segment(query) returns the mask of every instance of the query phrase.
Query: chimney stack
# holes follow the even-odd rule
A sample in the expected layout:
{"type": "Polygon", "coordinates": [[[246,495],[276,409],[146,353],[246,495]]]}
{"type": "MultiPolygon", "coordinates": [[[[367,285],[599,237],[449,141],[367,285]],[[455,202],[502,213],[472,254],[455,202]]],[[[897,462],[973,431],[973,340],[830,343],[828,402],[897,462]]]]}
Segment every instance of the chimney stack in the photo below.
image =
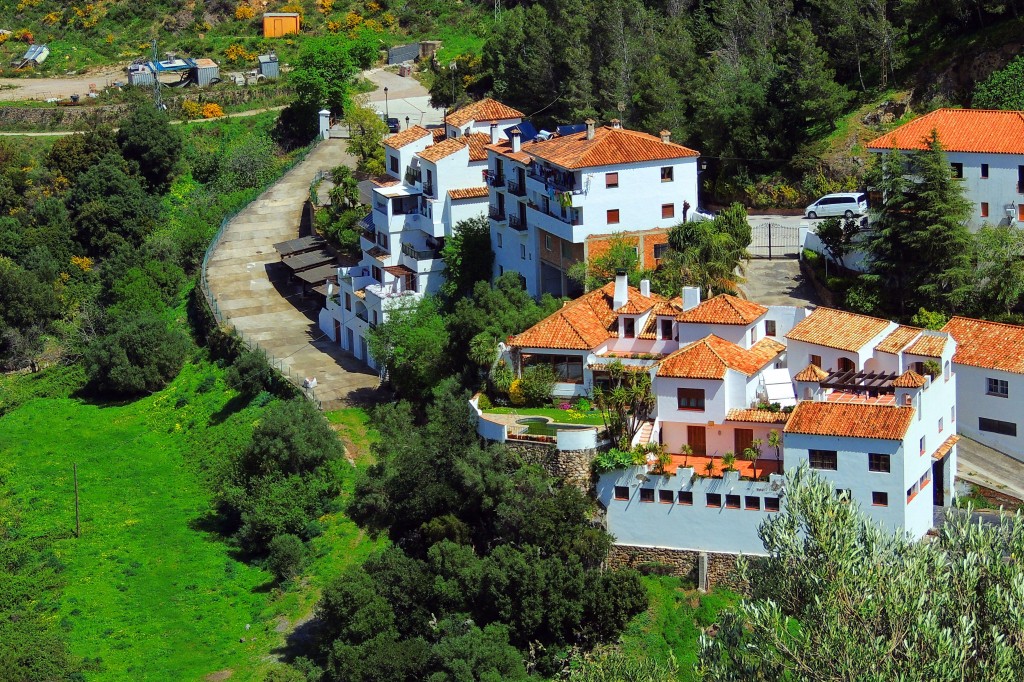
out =
{"type": "Polygon", "coordinates": [[[498,144],[499,140],[498,126],[496,122],[492,122],[490,126],[490,144],[498,144]]]}
{"type": "Polygon", "coordinates": [[[586,140],[593,140],[595,135],[595,122],[592,118],[588,118],[585,122],[586,126],[586,140]]]}
{"type": "Polygon", "coordinates": [[[519,128],[514,128],[509,131],[512,152],[519,152],[521,145],[521,134],[519,128]]]}
{"type": "Polygon", "coordinates": [[[619,119],[615,118],[610,121],[612,128],[616,129],[620,129],[621,127],[621,122],[619,119]]]}
{"type": "Polygon", "coordinates": [[[698,306],[701,301],[701,292],[700,287],[695,287],[687,286],[682,288],[682,295],[681,293],[683,311],[688,311],[698,306]]]}
{"type": "Polygon", "coordinates": [[[670,143],[671,132],[667,130],[661,130],[660,133],[661,141],[666,144],[670,143]]]}
{"type": "Polygon", "coordinates": [[[628,281],[626,271],[620,268],[616,273],[613,297],[613,309],[616,310],[626,305],[628,301],[628,281]]]}
{"type": "Polygon", "coordinates": [[[650,297],[651,293],[650,280],[648,279],[642,279],[640,282],[640,293],[646,297],[650,297]]]}

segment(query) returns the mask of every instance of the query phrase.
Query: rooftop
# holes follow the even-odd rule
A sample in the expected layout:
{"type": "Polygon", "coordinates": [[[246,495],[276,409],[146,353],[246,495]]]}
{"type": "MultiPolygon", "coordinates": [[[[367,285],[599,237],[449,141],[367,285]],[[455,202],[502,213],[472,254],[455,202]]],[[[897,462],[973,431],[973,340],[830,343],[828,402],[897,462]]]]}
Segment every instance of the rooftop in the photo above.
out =
{"type": "Polygon", "coordinates": [[[799,323],[786,335],[786,339],[806,342],[841,350],[856,352],[888,328],[891,322],[881,319],[823,307],[818,307],[806,318],[799,323]]]}
{"type": "Polygon", "coordinates": [[[483,121],[503,121],[513,119],[519,119],[523,118],[523,113],[496,100],[489,98],[485,98],[478,101],[468,104],[449,114],[444,118],[447,124],[458,127],[470,122],[483,121]]]}
{"type": "Polygon", "coordinates": [[[447,190],[449,197],[453,200],[459,200],[481,198],[486,198],[489,194],[488,186],[480,186],[482,187],[463,188],[447,190]]]}
{"type": "Polygon", "coordinates": [[[812,363],[805,368],[793,376],[795,381],[806,382],[819,382],[825,380],[829,375],[829,373],[812,363]]]}
{"type": "Polygon", "coordinates": [[[675,318],[681,322],[736,325],[749,325],[767,312],[768,308],[759,304],[727,294],[721,294],[702,302],[690,310],[679,313],[675,318]]]}
{"type": "Polygon", "coordinates": [[[660,377],[704,379],[724,379],[729,368],[749,376],[755,374],[777,357],[786,348],[782,344],[768,337],[763,338],[748,350],[713,334],[681,348],[670,355],[660,364],[656,375],[660,377]]]}
{"type": "Polygon", "coordinates": [[[521,148],[530,155],[568,169],[575,169],[695,157],[699,156],[698,152],[678,144],[662,141],[659,137],[636,131],[606,126],[595,130],[593,139],[588,140],[586,131],[562,136],[556,136],[546,140],[529,142],[521,148]]]}
{"type": "Polygon", "coordinates": [[[527,165],[532,162],[532,157],[521,149],[517,152],[512,151],[512,143],[508,140],[502,140],[497,143],[487,145],[486,149],[490,150],[522,164],[527,165]]]}
{"type": "Polygon", "coordinates": [[[885,404],[808,401],[802,401],[795,408],[784,430],[785,434],[789,433],[841,437],[871,438],[889,440],[902,440],[913,420],[914,408],[885,404]]]}
{"type": "Polygon", "coordinates": [[[866,146],[870,149],[922,150],[926,148],[925,140],[933,130],[937,131],[940,142],[944,151],[1015,154],[1024,154],[1024,112],[968,109],[951,109],[945,108],[936,110],[909,122],[873,140],[866,146]]]}
{"type": "Polygon", "coordinates": [[[946,333],[929,330],[924,330],[911,345],[906,348],[904,352],[921,356],[938,358],[942,355],[949,337],[946,333]]]}
{"type": "Polygon", "coordinates": [[[953,317],[941,330],[951,334],[958,344],[952,361],[965,365],[1024,374],[1024,326],[1006,324],[961,317],[953,317]]]}
{"type": "Polygon", "coordinates": [[[399,149],[417,140],[432,136],[430,131],[418,125],[414,125],[405,130],[390,136],[383,140],[383,144],[394,149],[399,149]]]}
{"type": "MultiPolygon", "coordinates": [[[[529,347],[559,349],[592,350],[608,339],[618,334],[612,328],[617,317],[613,309],[614,281],[573,301],[567,303],[559,310],[527,330],[509,340],[510,345],[518,347],[529,347]]],[[[642,297],[638,289],[628,286],[628,298],[642,297]]]]}
{"type": "Polygon", "coordinates": [[[419,158],[435,163],[440,160],[458,152],[468,146],[466,140],[459,138],[448,138],[427,147],[418,153],[419,158]]]}
{"type": "Polygon", "coordinates": [[[880,342],[875,347],[876,350],[892,354],[897,354],[902,350],[921,333],[922,329],[904,325],[900,325],[880,342]]]}
{"type": "Polygon", "coordinates": [[[762,409],[730,409],[725,417],[725,421],[732,421],[777,424],[784,424],[788,421],[789,413],[762,409]]]}

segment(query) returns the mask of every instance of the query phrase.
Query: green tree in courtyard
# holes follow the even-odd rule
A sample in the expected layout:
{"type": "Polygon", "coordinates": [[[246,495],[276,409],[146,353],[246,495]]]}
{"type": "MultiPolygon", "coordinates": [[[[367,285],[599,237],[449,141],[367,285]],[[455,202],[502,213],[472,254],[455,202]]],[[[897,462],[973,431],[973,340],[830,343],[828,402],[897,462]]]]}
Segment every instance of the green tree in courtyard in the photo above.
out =
{"type": "Polygon", "coordinates": [[[637,251],[636,240],[629,241],[622,232],[611,236],[606,250],[588,260],[575,263],[568,270],[568,276],[582,285],[588,291],[598,288],[613,281],[619,271],[626,271],[630,285],[638,286],[640,280],[651,276],[651,272],[641,268],[640,260],[637,251]]]}
{"type": "Polygon", "coordinates": [[[744,207],[739,204],[733,204],[713,220],[685,222],[673,227],[669,233],[668,241],[670,248],[663,258],[654,280],[656,288],[665,295],[676,296],[683,285],[701,287],[702,299],[718,293],[736,293],[741,282],[745,261],[750,258],[746,248],[751,240],[751,230],[744,207]]]}
{"type": "Polygon", "coordinates": [[[490,239],[490,223],[485,215],[460,221],[454,226],[452,236],[446,239],[442,252],[444,263],[444,281],[441,292],[449,304],[471,294],[477,282],[491,280],[494,257],[490,239]]]}
{"type": "Polygon", "coordinates": [[[388,131],[387,125],[376,111],[368,107],[360,105],[351,105],[346,109],[345,120],[350,130],[350,135],[347,145],[347,150],[358,158],[358,169],[372,175],[381,175],[385,174],[384,153],[382,142],[388,131]]]}
{"type": "Polygon", "coordinates": [[[448,362],[445,351],[448,339],[447,331],[436,300],[431,297],[426,297],[406,307],[395,308],[390,311],[387,320],[370,331],[368,343],[370,352],[374,359],[387,370],[389,380],[396,391],[404,398],[420,403],[425,403],[433,387],[444,377],[448,362]]]}

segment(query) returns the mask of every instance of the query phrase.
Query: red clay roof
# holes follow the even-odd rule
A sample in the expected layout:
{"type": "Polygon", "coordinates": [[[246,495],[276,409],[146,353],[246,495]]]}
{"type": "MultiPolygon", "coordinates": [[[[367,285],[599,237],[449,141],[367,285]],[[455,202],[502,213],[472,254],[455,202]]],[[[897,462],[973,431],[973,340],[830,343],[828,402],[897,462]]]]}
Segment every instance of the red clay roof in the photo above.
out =
{"type": "Polygon", "coordinates": [[[900,325],[891,333],[875,346],[875,349],[879,351],[893,354],[897,354],[921,333],[922,329],[910,326],[900,325]]]}
{"type": "Polygon", "coordinates": [[[933,129],[937,131],[940,143],[945,151],[1014,154],[1024,154],[1024,112],[987,110],[957,109],[937,109],[867,143],[868,149],[922,150],[926,148],[924,140],[929,136],[933,129]]]}
{"type": "Polygon", "coordinates": [[[724,379],[729,368],[749,376],[753,375],[779,355],[786,348],[782,344],[768,337],[761,339],[749,351],[713,334],[687,345],[671,354],[660,363],[657,373],[659,377],[704,379],[724,379]]]}
{"type": "Polygon", "coordinates": [[[773,412],[769,410],[755,409],[730,409],[727,413],[725,421],[736,421],[762,423],[770,423],[785,424],[788,420],[789,414],[782,412],[773,412]]]}
{"type": "Polygon", "coordinates": [[[523,151],[521,147],[519,152],[513,152],[511,142],[507,140],[503,140],[495,144],[490,144],[485,148],[522,164],[527,165],[532,162],[532,157],[523,151]]]}
{"type": "Polygon", "coordinates": [[[418,153],[421,158],[434,163],[467,147],[467,143],[463,139],[457,138],[449,138],[427,147],[418,153]]]}
{"type": "Polygon", "coordinates": [[[490,143],[490,136],[482,133],[474,133],[460,138],[467,141],[470,149],[469,156],[471,162],[476,161],[482,161],[487,159],[487,147],[490,143]]]}
{"type": "Polygon", "coordinates": [[[586,140],[586,132],[554,137],[547,140],[530,142],[522,148],[531,155],[567,169],[574,169],[694,157],[700,156],[698,152],[678,144],[662,142],[661,138],[636,131],[606,126],[596,129],[593,140],[586,140]]]}
{"type": "Polygon", "coordinates": [[[371,181],[375,186],[380,187],[388,187],[396,185],[401,183],[401,180],[393,178],[373,178],[371,181]]]}
{"type": "Polygon", "coordinates": [[[787,434],[791,433],[841,437],[873,438],[889,440],[902,440],[913,420],[914,408],[880,404],[846,403],[815,401],[801,401],[794,410],[784,430],[787,434]]]}
{"type": "Polygon", "coordinates": [[[932,455],[932,460],[939,461],[945,457],[955,444],[962,438],[958,434],[953,434],[948,437],[936,450],[932,455]]]}
{"type": "Polygon", "coordinates": [[[768,308],[759,304],[727,294],[721,294],[702,302],[694,308],[678,314],[676,319],[681,322],[736,325],[746,325],[752,323],[767,312],[768,308]]]}
{"type": "Polygon", "coordinates": [[[923,333],[909,346],[905,350],[906,353],[929,357],[933,357],[937,358],[941,357],[947,341],[947,336],[933,332],[923,333]]]}
{"type": "Polygon", "coordinates": [[[489,193],[488,187],[484,186],[479,187],[454,189],[448,190],[449,197],[453,200],[461,200],[488,197],[489,193]]]}
{"type": "Polygon", "coordinates": [[[795,381],[808,382],[819,382],[825,379],[830,375],[827,372],[816,365],[812,363],[805,368],[793,376],[795,381]]]}
{"type": "Polygon", "coordinates": [[[495,121],[500,121],[519,118],[523,118],[523,113],[491,98],[485,98],[469,104],[445,116],[445,123],[458,127],[470,122],[495,121]]]}
{"type": "Polygon", "coordinates": [[[430,131],[418,125],[415,125],[384,139],[383,144],[394,149],[398,149],[417,140],[427,137],[431,135],[430,131]]]}
{"type": "Polygon", "coordinates": [[[857,352],[872,339],[881,333],[890,325],[889,321],[819,306],[806,318],[799,323],[786,335],[787,339],[806,342],[836,349],[857,352]]]}
{"type": "Polygon", "coordinates": [[[926,382],[924,377],[912,370],[908,370],[894,380],[892,384],[894,387],[905,388],[919,388],[924,386],[926,382]]]}
{"type": "Polygon", "coordinates": [[[1024,374],[1024,326],[1012,325],[954,316],[941,330],[949,332],[957,342],[957,347],[953,358],[954,362],[965,365],[1024,374]]]}

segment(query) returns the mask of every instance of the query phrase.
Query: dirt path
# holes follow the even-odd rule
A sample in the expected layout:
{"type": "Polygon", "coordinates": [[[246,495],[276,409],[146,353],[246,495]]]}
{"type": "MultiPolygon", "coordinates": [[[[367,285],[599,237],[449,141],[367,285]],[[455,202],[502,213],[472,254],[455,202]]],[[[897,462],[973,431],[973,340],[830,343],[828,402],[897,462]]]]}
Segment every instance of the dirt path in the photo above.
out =
{"type": "Polygon", "coordinates": [[[127,77],[124,65],[103,67],[81,75],[50,78],[0,78],[0,101],[41,100],[52,98],[66,98],[73,94],[85,94],[89,92],[89,85],[94,84],[99,91],[115,81],[125,82],[127,77]]]}

